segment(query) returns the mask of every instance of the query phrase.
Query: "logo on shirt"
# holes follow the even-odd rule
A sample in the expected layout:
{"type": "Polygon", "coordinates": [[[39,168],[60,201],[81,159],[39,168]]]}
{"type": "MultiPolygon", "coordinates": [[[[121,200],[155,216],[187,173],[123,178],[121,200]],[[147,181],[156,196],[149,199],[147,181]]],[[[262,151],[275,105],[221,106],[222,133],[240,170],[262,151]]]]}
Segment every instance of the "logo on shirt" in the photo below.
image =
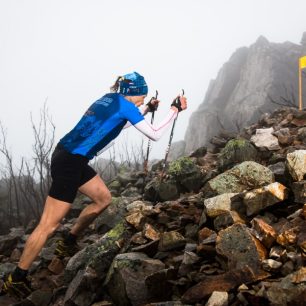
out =
{"type": "Polygon", "coordinates": [[[99,104],[104,106],[107,107],[113,102],[113,99],[108,97],[104,97],[100,100],[96,101],[96,104],[99,104]]]}

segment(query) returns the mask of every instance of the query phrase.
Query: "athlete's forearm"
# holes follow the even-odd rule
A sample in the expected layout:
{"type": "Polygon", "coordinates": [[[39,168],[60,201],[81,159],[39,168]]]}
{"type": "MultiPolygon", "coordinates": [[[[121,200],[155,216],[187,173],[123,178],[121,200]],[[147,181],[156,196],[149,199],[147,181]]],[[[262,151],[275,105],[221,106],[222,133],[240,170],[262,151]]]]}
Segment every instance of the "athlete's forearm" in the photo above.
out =
{"type": "Polygon", "coordinates": [[[164,133],[170,126],[171,124],[177,116],[177,111],[171,108],[168,114],[164,120],[158,124],[154,124],[154,125],[151,124],[147,121],[145,119],[139,122],[135,125],[134,125],[136,129],[137,129],[152,140],[155,141],[159,140],[160,138],[164,133]]]}

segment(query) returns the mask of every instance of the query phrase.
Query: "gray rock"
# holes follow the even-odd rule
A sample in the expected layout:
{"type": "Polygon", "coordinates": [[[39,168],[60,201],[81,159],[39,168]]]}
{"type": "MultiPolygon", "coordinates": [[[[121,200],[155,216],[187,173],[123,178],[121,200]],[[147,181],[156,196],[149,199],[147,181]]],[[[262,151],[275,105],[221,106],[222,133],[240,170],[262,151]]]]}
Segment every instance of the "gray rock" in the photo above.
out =
{"type": "Polygon", "coordinates": [[[186,242],[185,238],[178,232],[174,231],[169,231],[171,232],[165,232],[161,234],[161,236],[159,244],[159,251],[167,251],[176,249],[181,248],[184,246],[185,246],[186,242]]]}
{"type": "Polygon", "coordinates": [[[292,190],[294,194],[294,198],[295,202],[300,203],[306,203],[306,180],[305,180],[298,182],[294,182],[292,185],[292,190]]]}
{"type": "Polygon", "coordinates": [[[30,303],[31,306],[42,306],[49,305],[50,302],[52,297],[52,291],[50,290],[35,290],[31,295],[27,297],[26,301],[30,303]]]}
{"type": "Polygon", "coordinates": [[[159,297],[159,300],[163,296],[169,296],[169,292],[165,292],[166,286],[166,277],[164,274],[164,281],[161,276],[158,283],[157,281],[153,287],[151,286],[155,283],[150,280],[158,272],[164,271],[165,265],[159,260],[150,258],[146,255],[142,253],[124,253],[116,256],[108,273],[105,283],[112,299],[117,306],[130,305],[143,305],[159,297]]]}
{"type": "Polygon", "coordinates": [[[217,216],[214,220],[214,227],[216,231],[226,228],[236,223],[242,223],[244,224],[245,222],[241,217],[236,211],[229,211],[217,216]]]}
{"type": "Polygon", "coordinates": [[[282,263],[272,259],[267,259],[262,261],[262,266],[264,270],[271,272],[276,272],[281,269],[282,263]]]}
{"type": "Polygon", "coordinates": [[[271,170],[255,162],[251,161],[246,161],[242,163],[219,175],[208,182],[204,187],[203,192],[209,194],[214,195],[226,193],[237,193],[250,190],[261,187],[274,182],[274,176],[271,170]]]}
{"type": "Polygon", "coordinates": [[[238,193],[226,193],[204,200],[204,205],[206,208],[206,213],[209,217],[214,218],[222,214],[231,210],[231,198],[235,196],[238,193]]]}
{"type": "Polygon", "coordinates": [[[172,180],[164,181],[161,184],[159,178],[155,178],[145,186],[144,194],[144,198],[147,200],[152,201],[165,201],[177,199],[179,196],[179,190],[178,190],[176,181],[172,180]]]}
{"type": "Polygon", "coordinates": [[[288,154],[287,155],[287,166],[290,173],[294,181],[301,181],[303,180],[306,173],[306,150],[297,150],[293,152],[288,154]]]}
{"type": "Polygon", "coordinates": [[[303,127],[299,129],[298,132],[298,139],[302,141],[304,145],[305,143],[306,145],[306,127],[303,127]]]}
{"type": "Polygon", "coordinates": [[[98,233],[103,234],[105,233],[111,229],[119,222],[120,222],[126,213],[126,203],[123,199],[114,197],[113,196],[111,204],[100,214],[94,222],[94,224],[95,228],[98,233]]]}
{"type": "Polygon", "coordinates": [[[9,273],[13,272],[16,267],[16,264],[14,264],[7,262],[8,263],[4,263],[0,264],[0,278],[2,278],[4,276],[8,275],[9,273]]]}
{"type": "Polygon", "coordinates": [[[260,149],[266,149],[270,151],[277,150],[281,149],[280,148],[278,141],[278,138],[276,137],[272,134],[274,131],[273,127],[269,128],[263,129],[257,129],[255,135],[251,137],[251,142],[253,142],[256,147],[260,149]]]}
{"type": "Polygon", "coordinates": [[[301,305],[305,302],[306,292],[306,266],[297,271],[281,279],[281,281],[272,283],[270,287],[267,291],[266,294],[269,300],[272,304],[276,306],[291,305],[301,305]]]}
{"type": "Polygon", "coordinates": [[[114,257],[116,256],[120,249],[118,245],[118,241],[127,237],[128,233],[126,230],[127,224],[123,221],[121,221],[111,230],[94,243],[86,247],[72,257],[68,262],[65,271],[65,283],[69,284],[71,281],[77,274],[79,270],[85,270],[86,267],[90,267],[94,269],[100,279],[104,278],[111,263],[114,257]]]}
{"type": "Polygon", "coordinates": [[[20,239],[20,236],[10,233],[9,235],[1,236],[0,237],[0,254],[7,256],[11,256],[10,255],[17,245],[20,239]]]}
{"type": "Polygon", "coordinates": [[[169,164],[168,174],[176,179],[176,182],[183,186],[188,192],[194,191],[198,191],[203,184],[203,180],[202,175],[200,169],[195,163],[192,158],[188,157],[182,157],[177,160],[173,161],[169,164]]]}
{"type": "Polygon", "coordinates": [[[228,294],[227,292],[215,291],[214,291],[205,305],[206,306],[227,306],[228,304],[228,294]]]}
{"type": "Polygon", "coordinates": [[[115,226],[115,227],[96,242],[84,248],[70,259],[66,267],[64,277],[64,284],[69,286],[65,295],[64,305],[67,306],[72,304],[80,306],[87,305],[91,305],[96,298],[104,292],[104,289],[101,285],[107,274],[113,260],[120,250],[120,243],[129,237],[129,233],[126,231],[127,225],[122,221],[115,226]]]}
{"type": "Polygon", "coordinates": [[[126,186],[130,183],[134,184],[137,180],[139,178],[133,177],[134,176],[130,173],[132,172],[122,172],[124,171],[120,172],[117,176],[117,179],[121,185],[121,186],[125,187],[126,186]]]}
{"type": "Polygon", "coordinates": [[[121,192],[121,196],[128,197],[138,197],[140,194],[138,188],[131,186],[132,187],[127,188],[123,191],[121,192]]]}
{"type": "Polygon", "coordinates": [[[255,274],[260,273],[261,269],[261,261],[267,258],[267,253],[264,247],[256,238],[252,236],[249,230],[246,225],[242,224],[234,224],[228,228],[220,231],[218,235],[216,247],[217,253],[224,256],[228,259],[228,263],[229,269],[239,269],[248,266],[253,269],[255,274]]]}
{"type": "Polygon", "coordinates": [[[282,178],[285,174],[286,167],[284,162],[278,162],[272,165],[269,165],[268,168],[272,171],[274,175],[276,180],[279,181],[279,178],[282,178]]]}
{"type": "Polygon", "coordinates": [[[245,161],[257,161],[258,157],[258,153],[257,150],[248,140],[244,139],[233,139],[228,142],[227,143],[225,147],[221,150],[218,160],[219,164],[219,168],[224,171],[225,170],[235,165],[245,161]]]}
{"type": "Polygon", "coordinates": [[[283,185],[277,182],[270,184],[260,188],[247,192],[243,196],[243,202],[246,207],[246,212],[248,216],[250,216],[258,213],[265,208],[277,203],[283,201],[288,198],[288,189],[283,185]]]}

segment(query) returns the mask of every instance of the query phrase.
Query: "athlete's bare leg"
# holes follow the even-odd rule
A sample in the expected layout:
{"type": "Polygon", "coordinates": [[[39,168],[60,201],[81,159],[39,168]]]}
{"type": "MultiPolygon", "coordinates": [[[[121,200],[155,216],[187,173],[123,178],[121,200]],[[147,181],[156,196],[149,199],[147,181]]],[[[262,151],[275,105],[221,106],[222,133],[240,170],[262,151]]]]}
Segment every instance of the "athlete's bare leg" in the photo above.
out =
{"type": "Polygon", "coordinates": [[[59,226],[61,221],[71,208],[71,204],[66,202],[60,201],[48,196],[46,200],[44,210],[39,223],[35,229],[31,234],[28,239],[18,265],[21,269],[28,270],[35,259],[43,247],[47,239],[59,226]]]}
{"type": "Polygon", "coordinates": [[[86,195],[93,200],[93,203],[85,207],[79,216],[76,222],[72,228],[70,233],[77,236],[78,235],[93,222],[96,217],[111,203],[111,194],[103,181],[98,174],[96,176],[81,186],[80,185],[79,191],[86,195]]]}

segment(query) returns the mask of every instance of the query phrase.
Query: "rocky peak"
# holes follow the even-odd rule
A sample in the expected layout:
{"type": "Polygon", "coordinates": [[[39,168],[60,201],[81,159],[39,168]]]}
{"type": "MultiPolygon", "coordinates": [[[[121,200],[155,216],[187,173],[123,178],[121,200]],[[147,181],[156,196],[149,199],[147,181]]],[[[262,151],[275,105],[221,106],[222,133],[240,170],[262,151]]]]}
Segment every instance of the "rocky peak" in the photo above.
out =
{"type": "Polygon", "coordinates": [[[261,35],[262,36],[259,36],[255,43],[255,45],[260,46],[268,46],[269,44],[269,43],[268,39],[261,35]]]}
{"type": "Polygon", "coordinates": [[[302,37],[301,42],[300,42],[303,47],[306,47],[306,32],[303,32],[303,33],[302,37]]]}
{"type": "MultiPolygon", "coordinates": [[[[203,102],[199,107],[197,111],[192,114],[189,123],[184,139],[186,143],[185,152],[187,154],[200,146],[210,146],[210,139],[222,130],[234,132],[239,132],[242,126],[248,125],[256,122],[262,113],[270,112],[276,109],[281,105],[288,106],[297,106],[298,81],[297,70],[298,59],[306,48],[302,46],[287,42],[281,43],[271,43],[265,37],[260,36],[255,43],[250,46],[237,49],[227,62],[223,65],[218,74],[216,79],[211,81],[203,102]]],[[[303,33],[303,45],[306,37],[303,33]]],[[[306,102],[306,92],[304,99],[306,102]]]]}

